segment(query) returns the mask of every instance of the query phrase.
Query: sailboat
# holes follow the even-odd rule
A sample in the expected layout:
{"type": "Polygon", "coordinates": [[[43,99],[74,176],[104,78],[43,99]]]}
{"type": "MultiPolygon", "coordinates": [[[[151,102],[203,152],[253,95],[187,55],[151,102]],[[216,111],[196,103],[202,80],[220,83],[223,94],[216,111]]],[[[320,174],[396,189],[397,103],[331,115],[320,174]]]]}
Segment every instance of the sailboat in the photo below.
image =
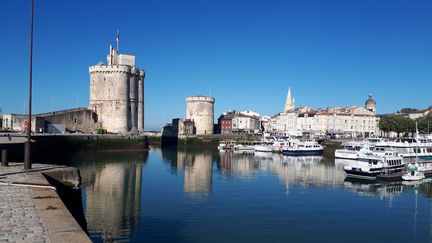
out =
{"type": "MultiPolygon", "coordinates": [[[[418,156],[416,156],[416,161],[415,163],[411,163],[407,165],[407,173],[402,176],[402,179],[408,181],[419,181],[425,179],[425,174],[419,170],[418,156]]],[[[416,124],[416,134],[418,137],[419,132],[418,131],[417,125],[417,121],[416,124]]]]}

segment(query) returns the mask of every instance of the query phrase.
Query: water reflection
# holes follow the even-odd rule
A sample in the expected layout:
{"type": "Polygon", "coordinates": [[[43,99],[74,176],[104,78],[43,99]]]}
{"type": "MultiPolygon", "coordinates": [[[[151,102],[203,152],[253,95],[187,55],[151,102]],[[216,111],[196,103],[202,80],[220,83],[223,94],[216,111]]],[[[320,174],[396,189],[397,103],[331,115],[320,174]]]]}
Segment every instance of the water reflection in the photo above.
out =
{"type": "Polygon", "coordinates": [[[179,150],[168,147],[163,147],[161,150],[161,156],[170,164],[172,172],[177,175],[182,175],[184,172],[184,184],[183,186],[184,192],[192,198],[199,199],[207,198],[211,192],[212,184],[212,167],[213,163],[211,151],[197,151],[179,150]]]}
{"type": "Polygon", "coordinates": [[[190,194],[194,197],[207,197],[211,191],[212,181],[212,158],[211,154],[202,153],[196,154],[189,154],[185,152],[178,152],[178,158],[183,161],[184,166],[184,192],[190,194]]]}
{"type": "Polygon", "coordinates": [[[246,178],[251,178],[262,172],[269,171],[278,177],[288,189],[290,184],[296,184],[304,186],[311,185],[332,186],[343,185],[345,174],[342,170],[337,170],[332,162],[324,159],[323,156],[283,156],[278,154],[266,153],[244,153],[220,152],[220,162],[218,167],[222,173],[235,177],[246,178]]]}
{"type": "Polygon", "coordinates": [[[86,218],[93,241],[129,240],[139,242],[143,241],[164,242],[211,242],[245,242],[282,241],[288,237],[294,241],[321,241],[320,235],[326,233],[329,241],[344,242],[352,236],[348,232],[364,228],[357,241],[380,240],[389,240],[383,232],[402,232],[405,228],[413,234],[399,234],[395,241],[430,240],[429,230],[431,215],[432,183],[372,182],[345,179],[343,166],[355,162],[348,160],[337,160],[316,156],[291,157],[268,153],[244,153],[180,150],[169,148],[152,148],[152,152],[135,156],[131,154],[107,154],[87,155],[77,160],[83,179],[86,218]],[[380,232],[369,232],[370,223],[380,228],[380,232]],[[311,227],[319,234],[307,234],[311,227]],[[387,224],[386,220],[391,220],[394,224],[387,224]],[[369,221],[373,216],[374,222],[369,221]]]}
{"type": "Polygon", "coordinates": [[[104,241],[110,241],[113,239],[126,239],[130,236],[130,232],[139,222],[139,216],[141,200],[142,170],[144,164],[147,160],[148,154],[139,154],[137,155],[108,153],[110,154],[85,154],[81,159],[80,169],[83,182],[85,186],[85,207],[86,217],[90,234],[104,241]]]}
{"type": "Polygon", "coordinates": [[[221,151],[219,155],[220,156],[220,160],[218,164],[218,168],[222,174],[228,177],[235,177],[243,179],[252,178],[257,175],[260,169],[260,165],[259,161],[255,161],[254,158],[255,158],[253,153],[243,152],[237,152],[227,151],[225,152],[221,151]]]}

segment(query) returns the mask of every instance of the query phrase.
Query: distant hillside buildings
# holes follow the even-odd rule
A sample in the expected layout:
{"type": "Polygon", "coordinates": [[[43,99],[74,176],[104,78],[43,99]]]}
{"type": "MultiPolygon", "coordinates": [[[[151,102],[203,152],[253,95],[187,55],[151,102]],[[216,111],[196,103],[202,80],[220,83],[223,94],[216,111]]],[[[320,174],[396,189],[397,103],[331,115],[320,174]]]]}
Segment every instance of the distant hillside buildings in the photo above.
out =
{"type": "Polygon", "coordinates": [[[432,110],[432,106],[429,106],[428,108],[420,110],[417,110],[410,113],[407,113],[408,117],[414,120],[418,118],[420,118],[429,114],[432,110]]]}

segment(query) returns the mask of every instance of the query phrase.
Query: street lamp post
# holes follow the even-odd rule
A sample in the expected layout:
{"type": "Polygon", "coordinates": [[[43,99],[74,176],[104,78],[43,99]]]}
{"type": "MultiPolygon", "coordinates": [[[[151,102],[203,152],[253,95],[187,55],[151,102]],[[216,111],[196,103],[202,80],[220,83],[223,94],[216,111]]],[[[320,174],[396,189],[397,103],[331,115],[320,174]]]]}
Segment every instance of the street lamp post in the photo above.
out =
{"type": "Polygon", "coordinates": [[[31,169],[31,128],[32,120],[31,122],[32,116],[32,68],[33,46],[33,33],[34,11],[34,0],[32,0],[31,12],[31,16],[30,37],[30,67],[29,88],[29,110],[28,114],[27,133],[27,140],[25,143],[24,164],[24,170],[27,171],[31,169]]]}

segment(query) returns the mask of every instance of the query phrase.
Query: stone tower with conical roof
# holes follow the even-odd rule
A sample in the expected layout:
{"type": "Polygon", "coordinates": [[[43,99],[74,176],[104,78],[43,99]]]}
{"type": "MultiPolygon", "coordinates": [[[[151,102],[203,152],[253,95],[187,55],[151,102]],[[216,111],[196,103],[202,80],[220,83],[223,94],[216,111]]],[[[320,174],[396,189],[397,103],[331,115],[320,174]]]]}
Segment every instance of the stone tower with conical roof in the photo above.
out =
{"type": "Polygon", "coordinates": [[[294,99],[292,97],[290,88],[289,87],[288,92],[285,104],[284,112],[287,112],[295,108],[294,99]]]}

